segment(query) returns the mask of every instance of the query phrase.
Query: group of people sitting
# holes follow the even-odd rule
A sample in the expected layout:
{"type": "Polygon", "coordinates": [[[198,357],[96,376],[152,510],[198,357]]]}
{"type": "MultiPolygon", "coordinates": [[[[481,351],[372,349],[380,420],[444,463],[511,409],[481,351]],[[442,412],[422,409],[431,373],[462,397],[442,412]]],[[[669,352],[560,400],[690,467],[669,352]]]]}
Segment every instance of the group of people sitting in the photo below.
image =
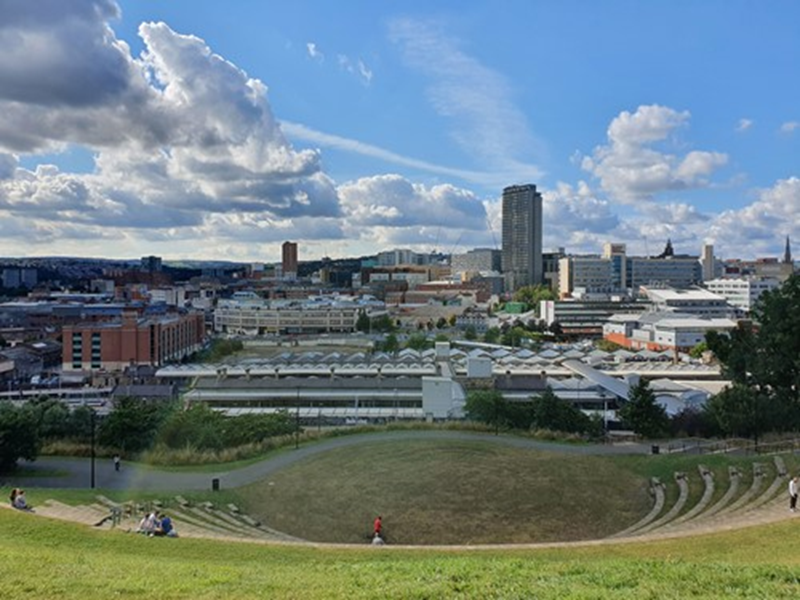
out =
{"type": "Polygon", "coordinates": [[[155,536],[178,537],[177,531],[175,529],[170,518],[162,513],[158,513],[153,511],[141,519],[137,529],[137,533],[141,533],[152,537],[155,536]]]}
{"type": "Polygon", "coordinates": [[[11,493],[10,497],[11,507],[21,510],[26,510],[31,511],[32,509],[28,504],[25,495],[25,490],[18,488],[14,488],[11,493]]]}

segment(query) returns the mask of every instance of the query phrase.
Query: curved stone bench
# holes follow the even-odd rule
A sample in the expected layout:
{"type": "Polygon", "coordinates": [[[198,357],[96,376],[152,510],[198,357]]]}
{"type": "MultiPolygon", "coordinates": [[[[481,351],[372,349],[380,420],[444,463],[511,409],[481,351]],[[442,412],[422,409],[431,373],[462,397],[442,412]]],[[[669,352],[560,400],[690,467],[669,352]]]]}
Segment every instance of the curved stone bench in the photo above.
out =
{"type": "Polygon", "coordinates": [[[685,473],[680,472],[676,472],[674,477],[679,489],[679,495],[675,503],[668,512],[658,519],[636,531],[636,535],[653,532],[656,529],[660,528],[674,520],[680,513],[688,500],[689,494],[689,490],[688,481],[685,473]]]}
{"type": "Polygon", "coordinates": [[[689,511],[675,519],[669,526],[682,524],[693,519],[703,512],[707,508],[711,501],[715,488],[713,473],[702,465],[698,465],[698,470],[701,478],[704,484],[704,491],[702,496],[695,506],[690,509],[689,511]]]}
{"type": "Polygon", "coordinates": [[[652,477],[650,481],[650,486],[649,490],[654,499],[654,504],[650,511],[641,519],[632,525],[625,529],[609,536],[609,538],[617,538],[630,536],[656,519],[663,509],[665,504],[665,499],[664,484],[656,477],[652,477]]]}
{"type": "Polygon", "coordinates": [[[751,502],[757,495],[766,475],[764,465],[760,463],[753,463],[753,479],[750,488],[730,505],[717,513],[717,516],[727,515],[740,510],[751,502]]]}
{"type": "Polygon", "coordinates": [[[729,486],[722,498],[721,498],[704,512],[699,518],[708,518],[718,513],[724,508],[731,504],[733,500],[737,495],[741,478],[741,474],[737,468],[729,465],[728,470],[729,486]]]}

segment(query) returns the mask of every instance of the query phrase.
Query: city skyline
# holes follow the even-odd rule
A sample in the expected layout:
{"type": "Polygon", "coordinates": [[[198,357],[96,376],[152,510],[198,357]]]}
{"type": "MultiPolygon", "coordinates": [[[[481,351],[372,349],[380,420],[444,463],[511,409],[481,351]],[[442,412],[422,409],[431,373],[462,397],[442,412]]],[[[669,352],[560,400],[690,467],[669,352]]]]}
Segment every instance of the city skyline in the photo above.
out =
{"type": "Polygon", "coordinates": [[[172,258],[279,262],[283,241],[297,241],[300,260],[372,254],[395,247],[448,253],[501,245],[501,193],[507,185],[534,183],[543,195],[544,251],[560,245],[570,252],[598,253],[604,242],[624,242],[631,254],[655,253],[669,237],[678,253],[698,254],[706,241],[723,257],[782,256],[786,236],[800,238],[800,107],[797,103],[800,42],[794,31],[800,7],[789,1],[759,5],[721,2],[491,3],[406,3],[401,7],[361,2],[340,7],[309,1],[275,5],[93,0],[71,2],[0,0],[0,243],[0,255],[133,257],[153,254],[172,258]]]}

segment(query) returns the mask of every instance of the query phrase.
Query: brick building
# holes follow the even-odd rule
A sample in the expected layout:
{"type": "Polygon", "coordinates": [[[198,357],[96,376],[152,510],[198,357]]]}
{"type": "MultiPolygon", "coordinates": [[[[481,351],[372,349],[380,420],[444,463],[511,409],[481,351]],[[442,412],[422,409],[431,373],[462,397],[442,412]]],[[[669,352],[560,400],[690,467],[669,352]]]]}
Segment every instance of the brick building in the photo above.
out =
{"type": "Polygon", "coordinates": [[[67,371],[78,371],[95,370],[118,371],[132,365],[147,365],[160,366],[170,362],[179,361],[190,354],[201,349],[205,335],[204,316],[202,312],[172,313],[162,316],[141,318],[135,311],[126,311],[120,320],[103,323],[84,323],[63,326],[63,353],[62,370],[67,371]]]}

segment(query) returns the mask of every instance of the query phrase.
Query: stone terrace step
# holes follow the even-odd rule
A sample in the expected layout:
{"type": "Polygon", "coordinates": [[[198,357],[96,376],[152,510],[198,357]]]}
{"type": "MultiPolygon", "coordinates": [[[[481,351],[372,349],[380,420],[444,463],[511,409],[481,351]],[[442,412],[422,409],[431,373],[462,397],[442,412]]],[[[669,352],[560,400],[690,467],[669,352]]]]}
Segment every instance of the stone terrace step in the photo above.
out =
{"type": "Polygon", "coordinates": [[[757,496],[759,491],[762,487],[766,474],[765,466],[761,463],[753,463],[753,479],[750,488],[746,491],[730,505],[717,513],[719,515],[727,515],[740,510],[747,506],[757,496]]]}
{"type": "Polygon", "coordinates": [[[695,506],[687,512],[675,519],[671,525],[677,525],[691,520],[695,518],[705,510],[709,505],[715,489],[713,473],[702,465],[698,465],[698,470],[701,478],[704,484],[704,491],[702,496],[695,506]]]}
{"type": "Polygon", "coordinates": [[[679,489],[679,495],[675,503],[667,513],[655,521],[637,531],[636,535],[647,533],[661,527],[675,519],[683,509],[688,500],[689,492],[688,482],[685,473],[676,472],[674,476],[675,481],[679,489]]]}
{"type": "Polygon", "coordinates": [[[650,486],[649,490],[654,499],[653,507],[651,508],[650,512],[637,522],[625,529],[608,537],[610,538],[617,538],[630,536],[645,526],[654,521],[663,509],[665,502],[664,484],[656,477],[652,477],[650,481],[650,486]]]}

